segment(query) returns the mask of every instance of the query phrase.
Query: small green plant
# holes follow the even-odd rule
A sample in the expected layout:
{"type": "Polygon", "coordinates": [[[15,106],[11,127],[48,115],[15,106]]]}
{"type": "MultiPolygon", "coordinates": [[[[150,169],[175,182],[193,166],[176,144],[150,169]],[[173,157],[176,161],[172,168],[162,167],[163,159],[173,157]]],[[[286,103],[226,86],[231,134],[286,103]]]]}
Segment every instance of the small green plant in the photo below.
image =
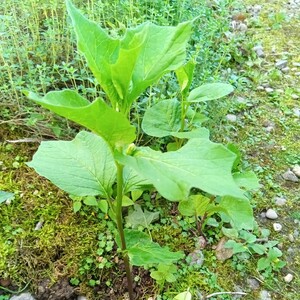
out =
{"type": "Polygon", "coordinates": [[[258,260],[257,265],[257,271],[263,271],[264,277],[269,277],[273,271],[278,271],[287,264],[278,258],[282,256],[282,252],[275,246],[279,243],[276,241],[268,241],[267,238],[270,232],[266,229],[261,231],[261,238],[259,238],[254,234],[244,230],[237,232],[236,230],[223,228],[223,231],[227,236],[236,238],[240,241],[237,242],[231,239],[225,245],[226,248],[231,248],[234,254],[242,254],[242,259],[249,259],[253,255],[258,255],[263,256],[258,260]]]}
{"type": "MultiPolygon", "coordinates": [[[[206,85],[190,90],[193,73],[193,66],[190,62],[184,66],[186,46],[191,33],[192,22],[184,22],[175,27],[154,25],[148,22],[132,29],[127,29],[123,37],[114,39],[95,23],[88,20],[67,0],[67,9],[76,33],[79,51],[84,55],[91,70],[105,93],[103,97],[90,102],[72,90],[49,92],[43,98],[32,92],[25,92],[29,98],[44,107],[85,127],[92,132],[82,131],[71,141],[52,141],[42,142],[29,165],[60,188],[74,196],[74,210],[78,211],[81,207],[82,203],[96,207],[109,216],[116,224],[115,240],[122,254],[127,276],[130,300],[134,300],[131,266],[143,266],[156,265],[161,274],[166,274],[164,266],[171,266],[185,256],[181,251],[173,252],[152,241],[150,235],[135,229],[124,228],[123,219],[123,207],[134,204],[134,193],[152,186],[163,197],[171,201],[188,200],[191,188],[196,188],[226,205],[231,206],[229,217],[232,221],[239,216],[241,204],[244,208],[242,228],[251,229],[253,224],[252,210],[243,188],[248,177],[241,173],[237,178],[232,175],[232,168],[237,156],[221,144],[214,143],[209,140],[208,131],[200,126],[197,113],[192,104],[217,99],[232,92],[232,86],[220,83],[206,85]],[[134,127],[131,123],[131,107],[147,88],[156,82],[166,73],[176,70],[181,92],[181,100],[173,99],[160,101],[146,111],[141,128],[149,135],[156,137],[173,136],[177,147],[168,152],[155,151],[149,147],[141,147],[133,143],[137,138],[134,127]]],[[[135,206],[135,211],[142,213],[142,225],[146,227],[156,216],[135,206]]],[[[160,280],[170,280],[173,278],[163,275],[160,280]]],[[[90,268],[92,261],[86,261],[86,268],[90,268]]],[[[154,273],[155,278],[160,274],[154,273]]]]}

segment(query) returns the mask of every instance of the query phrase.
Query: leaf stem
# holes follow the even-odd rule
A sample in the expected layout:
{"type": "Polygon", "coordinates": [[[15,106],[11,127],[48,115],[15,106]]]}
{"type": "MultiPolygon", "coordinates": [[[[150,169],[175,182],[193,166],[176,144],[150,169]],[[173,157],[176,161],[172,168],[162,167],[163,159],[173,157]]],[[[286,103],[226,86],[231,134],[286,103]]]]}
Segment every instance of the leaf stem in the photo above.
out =
{"type": "Polygon", "coordinates": [[[126,272],[128,288],[129,298],[130,300],[134,300],[133,291],[133,283],[129,258],[126,252],[126,244],[124,231],[123,224],[122,208],[123,188],[123,172],[124,166],[118,163],[117,164],[117,201],[115,213],[116,213],[116,218],[117,226],[121,242],[121,247],[123,254],[123,258],[126,272]]]}

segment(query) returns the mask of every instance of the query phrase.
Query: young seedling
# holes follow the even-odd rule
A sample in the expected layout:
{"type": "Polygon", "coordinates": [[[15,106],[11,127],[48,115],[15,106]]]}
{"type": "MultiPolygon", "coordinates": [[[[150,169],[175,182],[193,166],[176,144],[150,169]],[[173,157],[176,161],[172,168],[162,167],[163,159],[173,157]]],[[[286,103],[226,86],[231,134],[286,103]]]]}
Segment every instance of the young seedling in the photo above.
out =
{"type": "MultiPolygon", "coordinates": [[[[172,135],[180,139],[189,139],[187,143],[176,151],[164,153],[133,144],[136,139],[135,127],[130,123],[130,112],[132,105],[147,88],[156,82],[167,72],[177,70],[184,64],[187,43],[192,29],[192,22],[184,22],[175,27],[159,26],[149,23],[145,23],[133,29],[127,29],[123,37],[113,39],[99,26],[86,18],[67,0],[67,9],[77,36],[78,50],[84,55],[91,70],[105,93],[105,98],[98,98],[91,102],[71,90],[53,91],[42,97],[31,92],[25,92],[29,98],[42,106],[87,128],[90,132],[81,130],[72,141],[52,141],[42,142],[29,165],[60,188],[72,195],[79,197],[97,196],[102,208],[105,200],[108,214],[117,226],[116,242],[122,251],[127,277],[130,300],[135,299],[132,283],[131,266],[171,265],[183,257],[183,252],[170,252],[169,249],[153,242],[148,234],[132,229],[124,230],[122,207],[124,203],[124,196],[146,184],[151,184],[165,198],[171,201],[176,201],[188,199],[191,188],[197,188],[209,194],[224,198],[224,202],[242,203],[252,210],[247,199],[231,172],[236,156],[223,145],[211,142],[205,129],[190,131],[181,124],[187,112],[187,103],[201,99],[207,101],[214,92],[209,86],[195,90],[183,97],[183,108],[175,119],[180,124],[165,128],[166,116],[172,116],[179,105],[173,100],[157,103],[163,107],[155,108],[155,114],[160,113],[162,124],[157,124],[157,119],[145,115],[144,130],[150,134],[155,128],[167,135],[172,135]]],[[[222,95],[232,91],[230,87],[222,95]]],[[[248,217],[252,217],[251,211],[248,217]]]]}

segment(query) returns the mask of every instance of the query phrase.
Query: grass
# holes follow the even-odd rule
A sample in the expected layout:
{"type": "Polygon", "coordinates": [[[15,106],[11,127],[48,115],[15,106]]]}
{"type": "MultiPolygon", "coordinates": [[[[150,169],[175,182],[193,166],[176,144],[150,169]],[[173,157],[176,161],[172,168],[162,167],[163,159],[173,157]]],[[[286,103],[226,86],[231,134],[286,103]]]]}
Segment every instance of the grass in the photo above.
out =
{"type": "MultiPolygon", "coordinates": [[[[244,155],[244,168],[254,169],[260,177],[262,188],[252,200],[258,222],[261,212],[274,205],[274,198],[279,195],[288,199],[287,206],[277,208],[284,230],[278,233],[273,232],[271,221],[265,221],[259,226],[271,229],[271,238],[279,241],[284,254],[283,258],[288,264],[283,270],[264,276],[256,271],[256,264],[259,257],[254,255],[245,261],[236,257],[223,263],[216,260],[213,248],[222,235],[220,229],[208,226],[206,232],[211,243],[205,251],[205,261],[201,270],[190,267],[184,262],[179,266],[177,282],[158,287],[149,276],[149,271],[134,270],[141,300],[160,293],[160,299],[171,299],[178,293],[190,288],[194,295],[207,294],[218,291],[232,291],[238,288],[249,293],[244,299],[258,299],[260,290],[265,289],[271,291],[273,299],[296,299],[299,294],[299,241],[289,242],[287,236],[295,231],[295,220],[299,220],[299,185],[288,183],[280,179],[279,175],[295,164],[300,164],[299,149],[299,118],[292,113],[300,104],[291,96],[298,93],[299,77],[286,76],[274,68],[275,59],[286,59],[299,62],[300,58],[296,50],[299,46],[298,32],[300,24],[297,18],[288,18],[282,7],[283,0],[263,7],[259,20],[254,20],[248,31],[248,36],[237,33],[231,40],[226,38],[232,13],[245,10],[244,4],[221,0],[220,6],[204,0],[174,1],[104,1],[88,0],[85,5],[77,1],[86,14],[106,28],[111,34],[120,35],[127,26],[133,26],[147,20],[163,25],[170,25],[199,16],[188,55],[196,55],[198,63],[196,84],[221,78],[229,81],[236,86],[237,91],[233,98],[221,103],[212,103],[201,108],[211,119],[206,123],[211,130],[213,139],[226,143],[235,142],[244,155]],[[284,89],[283,93],[276,92],[271,94],[257,91],[256,87],[267,81],[276,89],[284,89]],[[266,60],[257,59],[251,49],[256,43],[263,43],[266,56],[266,60]],[[259,290],[251,290],[245,281],[247,277],[259,278],[260,284],[259,290]],[[237,115],[237,122],[232,123],[223,117],[228,113],[237,115]],[[289,284],[282,279],[288,273],[294,274],[294,280],[289,284]],[[275,129],[269,133],[266,129],[271,122],[275,129]],[[286,31],[294,38],[288,45],[286,31]],[[269,26],[272,34],[266,34],[265,26],[269,26]],[[239,102],[237,96],[244,98],[245,102],[239,102]],[[276,43],[276,54],[271,52],[276,43]]],[[[59,191],[46,180],[40,178],[25,165],[36,148],[35,144],[9,144],[4,141],[27,136],[39,136],[45,138],[61,136],[72,137],[78,128],[35,107],[22,96],[22,89],[34,90],[42,94],[48,91],[68,87],[75,89],[91,99],[101,92],[79,54],[74,52],[75,44],[66,15],[64,1],[8,0],[0,5],[1,30],[0,63],[0,126],[0,190],[15,192],[15,198],[10,205],[1,204],[0,265],[0,279],[10,279],[13,290],[30,282],[30,289],[35,292],[42,279],[50,279],[50,285],[54,285],[62,278],[66,278],[84,294],[93,299],[105,299],[110,292],[110,299],[118,299],[122,292],[122,265],[117,255],[113,255],[111,235],[112,226],[106,216],[87,206],[75,215],[72,210],[72,203],[68,196],[59,191]],[[34,230],[39,221],[43,223],[41,230],[34,230]],[[120,291],[113,291],[112,286],[120,285],[120,291]]],[[[186,218],[179,218],[172,205],[166,204],[161,211],[163,224],[150,224],[153,240],[166,244],[173,250],[183,249],[187,254],[195,249],[191,222],[186,218]]],[[[169,75],[145,94],[145,98],[165,98],[174,95],[176,86],[173,75],[169,75]]],[[[154,201],[150,195],[140,202],[150,210],[154,210],[154,201]]],[[[248,0],[247,5],[261,3],[248,0]]],[[[224,295],[219,299],[232,299],[224,295]]],[[[142,103],[137,109],[143,111],[142,103]]]]}

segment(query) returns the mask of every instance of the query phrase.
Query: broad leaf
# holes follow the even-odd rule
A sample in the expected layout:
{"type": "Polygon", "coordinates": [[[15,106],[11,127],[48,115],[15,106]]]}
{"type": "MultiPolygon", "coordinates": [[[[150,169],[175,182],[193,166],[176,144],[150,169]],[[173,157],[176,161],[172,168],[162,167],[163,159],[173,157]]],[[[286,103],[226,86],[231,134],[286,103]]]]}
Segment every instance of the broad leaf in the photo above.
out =
{"type": "Polygon", "coordinates": [[[193,187],[198,188],[210,194],[223,196],[227,195],[244,198],[243,192],[235,183],[231,174],[232,165],[235,159],[235,155],[223,146],[212,142],[207,139],[190,139],[188,143],[179,150],[165,153],[159,151],[155,151],[147,147],[141,147],[136,149],[132,156],[125,155],[115,151],[115,157],[120,163],[130,166],[139,174],[151,182],[162,196],[169,200],[176,201],[187,198],[190,190],[193,187]]]}
{"type": "Polygon", "coordinates": [[[1,191],[0,192],[0,203],[7,201],[7,200],[11,200],[14,196],[14,194],[9,192],[1,191]]]}
{"type": "Polygon", "coordinates": [[[150,181],[145,179],[140,175],[135,171],[135,170],[128,166],[126,166],[124,167],[123,176],[123,194],[125,194],[131,191],[138,190],[136,189],[141,189],[148,186],[152,186],[151,182],[148,182],[150,181]]]}
{"type": "Polygon", "coordinates": [[[130,212],[126,218],[126,222],[132,226],[132,228],[137,228],[138,226],[142,226],[146,228],[148,228],[151,223],[155,221],[159,218],[159,212],[151,212],[145,209],[144,208],[144,212],[139,204],[134,204],[134,210],[130,212]]]}
{"type": "MultiPolygon", "coordinates": [[[[124,230],[128,256],[129,256],[131,264],[137,266],[148,266],[151,264],[160,264],[158,263],[167,264],[171,264],[183,258],[184,254],[181,252],[172,252],[166,247],[162,247],[158,244],[152,241],[146,233],[135,230],[126,229],[124,230]]],[[[116,236],[116,241],[119,247],[121,247],[120,236],[116,236]]]]}
{"type": "Polygon", "coordinates": [[[111,37],[100,27],[95,23],[86,18],[72,5],[70,1],[67,1],[67,8],[73,24],[76,33],[78,44],[78,49],[83,53],[87,60],[89,66],[98,81],[112,102],[113,107],[118,107],[124,112],[128,112],[133,101],[138,98],[145,89],[154,83],[164,74],[172,70],[175,70],[183,64],[186,54],[186,46],[191,33],[192,22],[188,22],[182,23],[175,27],[159,26],[149,23],[145,23],[133,29],[129,29],[125,32],[124,37],[117,39],[111,37]]]}
{"type": "Polygon", "coordinates": [[[181,126],[181,104],[178,100],[174,99],[160,101],[160,102],[147,109],[144,115],[142,123],[142,130],[149,135],[157,137],[173,136],[179,138],[185,138],[189,139],[194,138],[209,138],[209,131],[205,128],[198,128],[188,131],[180,132],[181,126]]]}
{"type": "Polygon", "coordinates": [[[106,140],[113,147],[120,145],[128,144],[135,140],[135,128],[130,123],[125,116],[110,107],[100,99],[98,99],[91,103],[87,100],[79,95],[75,91],[69,90],[62,91],[56,91],[47,93],[43,98],[34,93],[30,92],[26,92],[28,98],[34,101],[44,107],[85,127],[96,133],[106,140]]]}
{"type": "Polygon", "coordinates": [[[36,170],[36,172],[45,177],[51,181],[60,188],[65,191],[76,196],[101,195],[105,197],[110,197],[112,190],[112,185],[115,181],[116,173],[116,166],[110,148],[102,138],[92,133],[83,131],[78,133],[74,140],[70,141],[52,141],[42,142],[38,150],[33,157],[33,160],[28,165],[36,170]]]}
{"type": "Polygon", "coordinates": [[[179,202],[178,208],[181,214],[185,216],[203,216],[210,208],[214,207],[214,205],[210,203],[210,199],[204,196],[200,195],[191,195],[187,200],[183,200],[179,202]]]}
{"type": "Polygon", "coordinates": [[[239,199],[226,196],[228,197],[223,197],[220,202],[219,206],[225,210],[227,214],[230,218],[233,225],[237,230],[245,229],[248,230],[252,230],[254,226],[254,220],[252,207],[247,199],[239,199]]]}
{"type": "Polygon", "coordinates": [[[144,115],[142,123],[142,129],[149,135],[157,137],[164,137],[172,134],[172,132],[179,132],[181,125],[181,106],[180,102],[175,99],[168,100],[164,100],[159,102],[151,107],[147,109],[144,115]]]}
{"type": "Polygon", "coordinates": [[[187,99],[188,102],[203,102],[211,100],[215,100],[223,97],[233,92],[234,89],[231,85],[222,83],[211,83],[209,84],[205,84],[191,91],[187,99]]]}
{"type": "Polygon", "coordinates": [[[259,180],[258,179],[254,172],[250,171],[246,172],[240,173],[234,173],[233,176],[235,181],[237,185],[244,188],[248,190],[256,190],[260,188],[259,180]]]}

